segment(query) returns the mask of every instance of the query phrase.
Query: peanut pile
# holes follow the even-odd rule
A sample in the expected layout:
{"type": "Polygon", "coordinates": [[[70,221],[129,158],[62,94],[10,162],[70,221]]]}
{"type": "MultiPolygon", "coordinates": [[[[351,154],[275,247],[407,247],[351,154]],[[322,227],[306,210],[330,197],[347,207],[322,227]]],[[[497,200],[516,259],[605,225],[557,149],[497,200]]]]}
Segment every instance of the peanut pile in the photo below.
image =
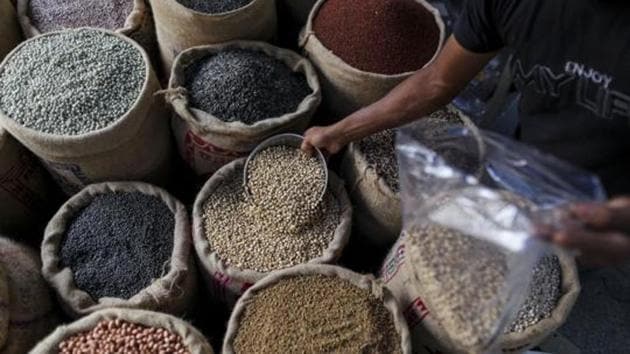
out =
{"type": "Polygon", "coordinates": [[[188,354],[189,352],[180,336],[162,328],[150,327],[125,321],[120,319],[100,321],[92,330],[80,333],[70,337],[61,342],[58,347],[60,354],[71,354],[86,353],[103,354],[126,353],[132,354],[159,353],[188,354]]]}

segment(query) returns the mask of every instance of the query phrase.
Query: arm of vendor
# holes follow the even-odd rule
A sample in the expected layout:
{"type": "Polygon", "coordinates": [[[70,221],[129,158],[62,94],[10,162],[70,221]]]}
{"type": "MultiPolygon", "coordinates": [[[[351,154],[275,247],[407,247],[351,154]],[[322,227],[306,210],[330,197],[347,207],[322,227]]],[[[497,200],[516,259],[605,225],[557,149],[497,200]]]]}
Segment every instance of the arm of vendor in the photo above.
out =
{"type": "MultiPolygon", "coordinates": [[[[435,61],[400,84],[381,100],[352,114],[332,126],[310,128],[305,134],[304,151],[317,147],[333,155],[349,143],[382,130],[400,126],[427,115],[448,103],[502,47],[508,46],[514,49],[514,81],[521,94],[518,139],[595,173],[600,177],[611,196],[630,195],[630,72],[630,5],[624,1],[568,0],[468,0],[451,37],[435,61]]],[[[580,251],[584,261],[597,265],[613,264],[630,260],[630,198],[616,198],[604,204],[575,205],[572,214],[584,222],[582,228],[567,228],[549,237],[557,243],[580,251]]]]}

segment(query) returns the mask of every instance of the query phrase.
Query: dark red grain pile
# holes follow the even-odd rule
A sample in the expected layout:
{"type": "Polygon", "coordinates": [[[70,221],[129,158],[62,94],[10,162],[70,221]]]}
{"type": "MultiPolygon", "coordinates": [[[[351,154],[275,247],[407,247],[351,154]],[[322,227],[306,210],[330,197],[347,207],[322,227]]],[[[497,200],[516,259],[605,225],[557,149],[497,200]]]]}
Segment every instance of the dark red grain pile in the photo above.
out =
{"type": "Polygon", "coordinates": [[[385,74],[396,74],[418,70],[424,66],[434,55],[439,43],[439,29],[432,14],[415,0],[328,0],[320,8],[313,25],[315,33],[322,44],[351,66],[364,71],[385,74]]]}

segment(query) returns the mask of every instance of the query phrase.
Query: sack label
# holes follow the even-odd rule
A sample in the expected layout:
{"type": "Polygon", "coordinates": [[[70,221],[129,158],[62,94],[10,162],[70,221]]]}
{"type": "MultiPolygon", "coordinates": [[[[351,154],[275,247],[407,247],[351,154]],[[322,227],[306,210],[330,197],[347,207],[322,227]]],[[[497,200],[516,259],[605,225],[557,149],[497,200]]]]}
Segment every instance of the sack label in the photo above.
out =
{"type": "Polygon", "coordinates": [[[74,194],[87,185],[93,183],[84,173],[79,165],[70,163],[63,163],[44,161],[45,166],[47,166],[53,178],[66,194],[74,194]]]}
{"type": "Polygon", "coordinates": [[[187,130],[184,138],[182,156],[189,165],[199,174],[213,173],[221,167],[230,162],[236,159],[246,156],[246,153],[224,149],[216,146],[207,141],[190,130],[187,130]]]}
{"type": "Polygon", "coordinates": [[[253,285],[253,283],[239,281],[220,271],[216,271],[212,274],[211,291],[215,297],[232,306],[236,301],[247,289],[253,285]]]}
{"type": "Polygon", "coordinates": [[[381,270],[381,274],[382,280],[386,283],[390,282],[394,277],[400,270],[405,261],[405,243],[401,242],[394,247],[391,252],[384,264],[381,270]]]}

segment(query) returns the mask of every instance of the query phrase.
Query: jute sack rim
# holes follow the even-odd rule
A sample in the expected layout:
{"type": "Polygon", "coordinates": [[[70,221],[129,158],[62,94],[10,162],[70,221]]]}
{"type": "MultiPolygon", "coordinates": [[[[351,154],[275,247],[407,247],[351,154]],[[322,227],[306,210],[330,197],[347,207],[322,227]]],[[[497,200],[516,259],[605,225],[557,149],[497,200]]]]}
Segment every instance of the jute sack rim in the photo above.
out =
{"type": "MultiPolygon", "coordinates": [[[[349,192],[353,193],[364,180],[368,181],[372,180],[378,192],[387,198],[400,202],[400,194],[393,191],[383,178],[379,176],[374,167],[368,163],[366,156],[359,147],[357,141],[349,144],[345,154],[348,163],[354,165],[360,177],[355,181],[353,181],[349,192]]],[[[475,175],[478,179],[483,171],[483,160],[485,153],[485,146],[479,132],[479,129],[470,118],[458,109],[449,104],[445,108],[449,111],[457,114],[459,119],[464,126],[470,130],[477,143],[479,151],[480,166],[475,175]]],[[[420,119],[430,119],[428,115],[420,119]]]]}
{"type": "Polygon", "coordinates": [[[54,36],[64,33],[89,30],[100,32],[116,37],[129,43],[138,50],[143,59],[145,68],[144,81],[136,99],[130,106],[129,110],[106,127],[77,135],[60,135],[43,132],[21,125],[0,110],[0,124],[14,136],[38,155],[64,157],[79,157],[112,150],[134,138],[145,119],[151,119],[148,114],[153,102],[153,93],[159,89],[159,84],[151,66],[148,54],[138,43],[123,35],[107,30],[85,27],[51,32],[26,40],[16,47],[0,64],[0,74],[9,61],[25,46],[46,36],[54,36]],[[142,119],[128,119],[139,115],[142,119]],[[50,150],[50,145],[55,145],[54,151],[50,150]],[[90,144],[86,144],[85,140],[89,140],[90,144]],[[148,100],[147,104],[141,104],[148,100]]]}
{"type": "MultiPolygon", "coordinates": [[[[148,7],[144,0],[134,0],[134,4],[132,10],[127,17],[123,28],[113,30],[117,33],[128,35],[136,31],[141,28],[146,16],[148,16],[148,7]]],[[[39,31],[31,20],[29,13],[30,6],[29,5],[31,0],[18,0],[17,5],[18,18],[21,27],[25,35],[30,38],[31,37],[42,35],[41,31],[39,31]]]]}
{"type": "Polygon", "coordinates": [[[172,67],[171,74],[167,90],[164,90],[167,102],[173,106],[177,117],[185,121],[198,133],[202,135],[211,134],[218,134],[233,137],[251,138],[264,134],[270,134],[274,131],[282,129],[292,121],[313,111],[319,106],[322,98],[320,83],[315,69],[309,60],[288,49],[280,48],[264,42],[256,41],[239,40],[216,44],[196,46],[183,51],[176,57],[172,67]],[[184,83],[180,79],[184,77],[184,70],[198,59],[216,54],[228,48],[236,48],[252,50],[262,52],[273,58],[281,61],[294,72],[299,72],[303,74],[312,92],[301,101],[296,110],[277,117],[270,117],[249,125],[240,121],[230,122],[225,122],[214,115],[189,105],[187,94],[187,90],[183,87],[184,83]]]}
{"type": "Polygon", "coordinates": [[[160,299],[157,295],[165,289],[170,291],[178,288],[178,284],[187,277],[196,275],[195,270],[189,267],[191,256],[190,225],[186,209],[183,204],[161,188],[143,182],[106,182],[89,185],[76,194],[63,204],[47,225],[41,247],[42,273],[47,282],[55,289],[64,310],[74,317],[87,314],[102,309],[112,307],[120,307],[129,308],[149,306],[154,302],[159,305],[164,299],[160,299]],[[154,279],[152,283],[127,300],[118,298],[104,297],[94,300],[87,292],[78,288],[74,282],[72,270],[68,267],[61,267],[59,255],[63,238],[67,229],[68,223],[75,214],[80,211],[92,201],[95,196],[115,192],[138,192],[159,198],[172,212],[175,223],[173,233],[173,248],[169,262],[169,272],[158,279],[154,279]]]}
{"type": "MultiPolygon", "coordinates": [[[[233,278],[248,282],[255,283],[270,273],[246,269],[240,269],[228,264],[220,258],[219,254],[212,249],[205,234],[204,213],[204,206],[207,199],[223,181],[225,177],[234,171],[244,167],[245,157],[231,162],[222,167],[210,177],[199,193],[195,201],[193,211],[193,232],[194,246],[202,267],[209,274],[217,270],[233,278]]],[[[307,264],[321,264],[334,262],[349,241],[352,216],[352,210],[350,202],[342,182],[333,172],[329,170],[329,180],[328,187],[341,209],[340,222],[335,229],[333,238],[320,257],[309,260],[307,264]]]]}
{"type": "Polygon", "coordinates": [[[571,311],[576,301],[581,289],[577,268],[574,258],[565,251],[555,247],[553,254],[558,257],[561,268],[561,295],[550,317],[544,319],[520,332],[503,333],[499,338],[498,345],[507,350],[515,349],[516,350],[537,344],[561,326],[565,322],[571,311]]]}
{"type": "MultiPolygon", "coordinates": [[[[251,7],[255,6],[255,3],[258,3],[269,0],[252,0],[247,4],[235,9],[218,13],[208,13],[195,10],[183,5],[177,1],[171,0],[172,4],[169,6],[173,6],[181,11],[182,10],[189,11],[197,16],[212,18],[223,19],[232,17],[243,11],[247,10],[251,7]]],[[[163,1],[165,0],[158,0],[163,1]]]]}
{"type": "Polygon", "coordinates": [[[104,320],[112,320],[119,319],[151,327],[157,327],[165,329],[180,336],[184,344],[191,354],[213,354],[214,352],[212,348],[205,338],[197,329],[187,322],[181,319],[168,314],[150,311],[134,309],[116,308],[111,308],[98,311],[66,325],[62,325],[38,343],[31,353],[35,354],[44,353],[49,354],[58,353],[58,345],[67,338],[78,333],[91,330],[100,322],[104,320]]]}
{"type": "Polygon", "coordinates": [[[396,331],[400,336],[401,349],[403,354],[411,354],[411,338],[410,333],[401,309],[392,293],[383,285],[381,281],[377,280],[371,275],[362,275],[341,267],[333,265],[324,265],[302,264],[287,269],[274,271],[248,289],[238,300],[230,317],[223,345],[223,354],[234,354],[233,344],[239,327],[240,319],[247,306],[251,303],[257,292],[277,283],[283,279],[303,275],[315,275],[319,274],[332,277],[338,277],[348,281],[360,288],[368,290],[376,297],[382,300],[384,305],[392,316],[396,331]]]}
{"type": "Polygon", "coordinates": [[[324,56],[323,60],[330,62],[335,66],[341,67],[359,78],[371,78],[401,80],[413,74],[413,73],[426,67],[433,63],[441,51],[445,40],[445,26],[438,10],[425,0],[414,0],[432,14],[440,33],[437,47],[433,56],[424,66],[413,71],[405,72],[392,75],[364,71],[354,67],[335,54],[318,39],[316,33],[313,28],[313,22],[319,10],[327,0],[318,0],[311,11],[308,18],[306,25],[299,34],[299,47],[304,48],[307,46],[308,42],[312,42],[312,45],[324,56]]]}

